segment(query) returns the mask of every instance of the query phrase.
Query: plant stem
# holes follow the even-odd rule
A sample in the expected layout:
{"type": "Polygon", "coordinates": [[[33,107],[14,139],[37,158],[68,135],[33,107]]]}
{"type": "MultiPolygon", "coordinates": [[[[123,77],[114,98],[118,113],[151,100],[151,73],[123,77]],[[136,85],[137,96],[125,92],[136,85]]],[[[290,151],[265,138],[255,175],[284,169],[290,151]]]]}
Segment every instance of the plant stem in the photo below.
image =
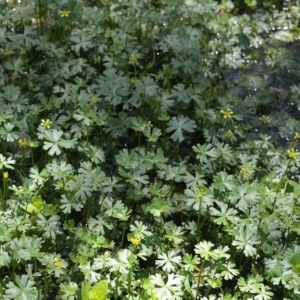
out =
{"type": "Polygon", "coordinates": [[[124,240],[125,236],[125,232],[126,226],[125,227],[126,224],[124,220],[123,223],[123,228],[122,237],[121,244],[121,248],[123,248],[124,240]]]}
{"type": "MultiPolygon", "coordinates": [[[[36,281],[38,293],[38,299],[36,300],[40,300],[40,293],[41,289],[40,291],[40,285],[39,280],[36,281]]],[[[34,272],[37,272],[37,259],[35,259],[34,262],[34,272]]]]}
{"type": "Polygon", "coordinates": [[[129,272],[128,279],[128,289],[127,290],[130,297],[131,295],[131,289],[132,275],[132,267],[131,267],[129,272]]]}
{"type": "Polygon", "coordinates": [[[3,186],[3,194],[2,196],[3,206],[2,208],[4,212],[6,208],[7,192],[7,179],[3,177],[4,172],[2,170],[3,186]]]}
{"type": "Polygon", "coordinates": [[[199,208],[197,222],[197,232],[196,236],[200,237],[199,236],[201,227],[202,227],[203,223],[203,221],[200,226],[201,213],[202,197],[201,198],[199,208]]]}
{"type": "Polygon", "coordinates": [[[198,277],[197,287],[196,290],[196,294],[194,299],[196,300],[198,296],[199,292],[200,283],[201,277],[201,272],[204,266],[204,261],[205,263],[204,259],[201,265],[198,277]]]}

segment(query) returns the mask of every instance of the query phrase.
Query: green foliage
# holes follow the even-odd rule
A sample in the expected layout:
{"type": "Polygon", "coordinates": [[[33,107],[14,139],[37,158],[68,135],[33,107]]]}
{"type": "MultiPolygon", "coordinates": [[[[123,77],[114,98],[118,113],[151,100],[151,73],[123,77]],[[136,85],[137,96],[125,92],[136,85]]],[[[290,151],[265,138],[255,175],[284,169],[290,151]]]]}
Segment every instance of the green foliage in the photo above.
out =
{"type": "Polygon", "coordinates": [[[300,299],[299,188],[300,95],[299,50],[299,1],[282,1],[177,0],[170,1],[116,0],[90,1],[0,0],[0,186],[0,299],[16,299],[96,300],[103,299],[153,300],[208,299],[300,299]]]}
{"type": "Polygon", "coordinates": [[[101,281],[97,283],[91,288],[89,283],[85,283],[85,282],[82,284],[81,293],[82,300],[105,300],[108,292],[108,285],[107,281],[101,281]]]}

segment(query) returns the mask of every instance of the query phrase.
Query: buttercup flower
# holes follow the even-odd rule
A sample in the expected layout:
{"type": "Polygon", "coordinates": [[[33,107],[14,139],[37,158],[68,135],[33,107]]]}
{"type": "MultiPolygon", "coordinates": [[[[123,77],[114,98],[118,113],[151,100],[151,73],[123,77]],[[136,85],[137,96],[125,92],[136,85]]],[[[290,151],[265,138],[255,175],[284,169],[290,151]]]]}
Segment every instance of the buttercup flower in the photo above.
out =
{"type": "Polygon", "coordinates": [[[131,77],[130,79],[130,83],[133,84],[135,84],[137,82],[137,78],[135,77],[131,77]]]}
{"type": "Polygon", "coordinates": [[[3,54],[7,56],[11,53],[10,49],[6,48],[4,49],[2,49],[2,52],[5,53],[3,54]]]}
{"type": "Polygon", "coordinates": [[[60,11],[60,16],[63,17],[68,17],[70,13],[71,12],[67,10],[64,10],[60,11]]]}
{"type": "Polygon", "coordinates": [[[47,120],[42,119],[41,121],[41,125],[47,128],[48,129],[49,129],[52,122],[52,120],[51,122],[48,118],[47,120]]]}
{"type": "Polygon", "coordinates": [[[66,265],[63,264],[62,261],[57,258],[54,259],[54,264],[61,270],[66,269],[66,265]]]}
{"type": "Polygon", "coordinates": [[[141,241],[141,238],[140,238],[136,236],[135,236],[131,238],[130,237],[130,242],[135,246],[139,245],[141,241]]]}
{"type": "Polygon", "coordinates": [[[269,116],[263,115],[258,119],[261,121],[265,124],[269,123],[270,121],[270,120],[269,116]]]}
{"type": "Polygon", "coordinates": [[[27,142],[26,139],[20,139],[18,142],[21,148],[22,147],[26,147],[27,146],[27,142]]]}
{"type": "Polygon", "coordinates": [[[9,177],[9,173],[8,172],[4,172],[3,174],[3,178],[6,179],[9,177]]]}
{"type": "Polygon", "coordinates": [[[148,121],[147,125],[145,126],[149,129],[151,129],[153,127],[153,123],[152,125],[151,121],[148,121]]]}
{"type": "Polygon", "coordinates": [[[231,109],[227,108],[226,110],[222,110],[220,111],[223,115],[223,116],[225,119],[230,118],[232,117],[233,113],[231,109]]]}
{"type": "Polygon", "coordinates": [[[91,99],[92,104],[96,104],[98,100],[97,97],[93,96],[91,99]]]}
{"type": "Polygon", "coordinates": [[[289,158],[296,159],[298,155],[298,152],[294,151],[293,147],[292,149],[288,149],[287,151],[289,158]]]}
{"type": "Polygon", "coordinates": [[[242,168],[240,172],[242,176],[243,178],[244,176],[244,178],[248,176],[249,173],[248,172],[246,169],[242,168]]]}
{"type": "Polygon", "coordinates": [[[226,138],[230,138],[233,134],[231,130],[228,130],[225,134],[225,136],[226,138]]]}
{"type": "Polygon", "coordinates": [[[300,139],[300,135],[297,131],[294,136],[295,141],[296,140],[299,140],[300,139]]]}
{"type": "Polygon", "coordinates": [[[138,56],[137,54],[132,54],[129,59],[131,61],[135,63],[137,62],[139,57],[138,56]]]}

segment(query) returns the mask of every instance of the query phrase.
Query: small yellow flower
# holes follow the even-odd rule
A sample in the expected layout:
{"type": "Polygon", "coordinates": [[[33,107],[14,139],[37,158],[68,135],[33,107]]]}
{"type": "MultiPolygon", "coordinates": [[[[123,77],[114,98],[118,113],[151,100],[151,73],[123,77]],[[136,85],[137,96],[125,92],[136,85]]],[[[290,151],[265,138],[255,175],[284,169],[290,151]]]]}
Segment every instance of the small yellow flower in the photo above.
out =
{"type": "Polygon", "coordinates": [[[131,238],[130,237],[130,242],[135,246],[139,245],[141,241],[141,238],[140,238],[136,236],[135,236],[131,238]]]}
{"type": "Polygon", "coordinates": [[[92,104],[96,104],[98,101],[97,97],[93,96],[91,99],[92,104]]]}
{"type": "Polygon", "coordinates": [[[300,135],[297,131],[294,136],[295,141],[296,140],[299,140],[300,139],[300,135]]]}
{"type": "Polygon", "coordinates": [[[149,129],[151,129],[153,127],[153,123],[152,125],[151,121],[148,121],[147,125],[145,126],[149,129]]]}
{"type": "Polygon", "coordinates": [[[6,48],[4,49],[2,49],[2,51],[6,57],[7,56],[10,55],[11,52],[10,49],[6,48]]]}
{"type": "Polygon", "coordinates": [[[233,134],[231,130],[228,130],[225,134],[226,139],[227,138],[231,138],[233,134]]]}
{"type": "Polygon", "coordinates": [[[298,155],[298,152],[294,151],[293,147],[292,149],[287,150],[287,151],[289,158],[296,159],[298,155]]]}
{"type": "Polygon", "coordinates": [[[137,54],[132,54],[129,59],[131,61],[135,63],[137,62],[139,58],[137,54]]]}
{"type": "Polygon", "coordinates": [[[269,116],[263,115],[258,119],[265,124],[269,123],[270,121],[270,120],[269,116]]]}
{"type": "Polygon", "coordinates": [[[137,78],[135,77],[131,77],[130,79],[130,83],[133,84],[135,84],[137,82],[137,78]]]}
{"type": "Polygon", "coordinates": [[[63,10],[61,12],[60,10],[60,15],[63,19],[63,17],[68,17],[70,13],[71,12],[67,10],[63,10]]]}
{"type": "Polygon", "coordinates": [[[242,168],[240,172],[242,176],[242,177],[246,178],[249,174],[247,170],[243,168],[242,168]]]}
{"type": "Polygon", "coordinates": [[[231,109],[227,108],[226,110],[222,110],[220,111],[223,115],[223,116],[225,119],[230,118],[232,117],[233,113],[231,109]]]}
{"type": "Polygon", "coordinates": [[[48,118],[47,120],[42,119],[41,121],[41,125],[47,128],[48,129],[49,129],[52,122],[52,120],[51,122],[48,118]]]}
{"type": "Polygon", "coordinates": [[[4,172],[3,174],[3,178],[6,179],[8,179],[9,175],[9,173],[8,172],[4,172]]]}
{"type": "Polygon", "coordinates": [[[68,266],[64,265],[62,261],[57,258],[54,259],[54,264],[61,270],[68,268],[66,267],[68,266]]]}
{"type": "Polygon", "coordinates": [[[26,147],[27,145],[27,140],[25,139],[20,139],[18,142],[20,147],[26,147]]]}

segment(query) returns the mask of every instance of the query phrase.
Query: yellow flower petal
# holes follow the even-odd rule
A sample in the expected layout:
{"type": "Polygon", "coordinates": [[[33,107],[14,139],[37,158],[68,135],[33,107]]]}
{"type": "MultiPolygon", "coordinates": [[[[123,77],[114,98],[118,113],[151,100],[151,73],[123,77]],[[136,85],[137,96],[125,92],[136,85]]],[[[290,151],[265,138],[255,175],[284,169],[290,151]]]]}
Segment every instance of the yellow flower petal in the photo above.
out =
{"type": "Polygon", "coordinates": [[[224,119],[231,118],[233,114],[232,110],[228,108],[226,110],[222,110],[220,111],[223,115],[224,119]]]}
{"type": "Polygon", "coordinates": [[[269,123],[270,121],[270,120],[269,116],[264,115],[260,117],[259,120],[263,122],[265,124],[269,123]]]}
{"type": "Polygon", "coordinates": [[[54,259],[54,264],[61,270],[66,269],[66,266],[57,258],[54,259]]]}
{"type": "Polygon", "coordinates": [[[60,11],[60,16],[63,17],[68,17],[70,13],[71,12],[67,10],[64,10],[60,11]]]}
{"type": "Polygon", "coordinates": [[[298,152],[294,151],[294,149],[288,149],[287,151],[289,158],[296,159],[298,155],[298,152]]]}
{"type": "Polygon", "coordinates": [[[48,118],[47,120],[42,119],[41,121],[41,125],[47,128],[48,129],[49,129],[52,122],[52,120],[51,122],[48,118]]]}

